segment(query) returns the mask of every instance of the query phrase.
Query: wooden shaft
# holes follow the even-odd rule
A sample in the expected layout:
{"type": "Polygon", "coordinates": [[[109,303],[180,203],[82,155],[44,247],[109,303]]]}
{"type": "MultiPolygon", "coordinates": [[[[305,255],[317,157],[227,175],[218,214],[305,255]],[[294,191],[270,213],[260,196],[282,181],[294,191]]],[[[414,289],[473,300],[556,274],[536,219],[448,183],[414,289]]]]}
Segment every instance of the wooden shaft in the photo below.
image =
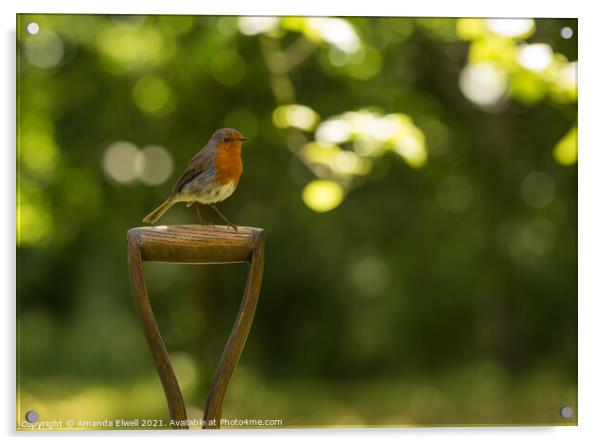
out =
{"type": "Polygon", "coordinates": [[[128,231],[128,258],[130,278],[136,308],[165,392],[171,418],[177,422],[175,428],[188,428],[185,421],[187,419],[184,401],[172,366],[153,314],[144,278],[143,261],[173,262],[180,263],[218,263],[251,262],[240,308],[233,327],[212,382],[204,413],[205,427],[219,429],[223,403],[227,388],[243,349],[251,328],[256,308],[262,279],[264,260],[264,230],[250,227],[239,227],[237,231],[225,226],[180,225],[182,226],[161,226],[134,228],[128,231]]]}
{"type": "Polygon", "coordinates": [[[264,263],[264,240],[263,231],[254,234],[252,255],[243,297],[238,314],[212,382],[204,413],[204,428],[220,428],[223,402],[230,379],[238,362],[251,328],[258,300],[262,279],[264,263]]]}
{"type": "MultiPolygon", "coordinates": [[[[143,264],[140,249],[140,232],[131,229],[128,233],[128,259],[130,279],[135,304],[148,343],[166,396],[171,419],[178,421],[185,421],[187,417],[184,401],[173,369],[166,349],[158,328],[151,306],[144,278],[143,264]]],[[[175,428],[187,429],[187,425],[183,423],[175,428]]]]}

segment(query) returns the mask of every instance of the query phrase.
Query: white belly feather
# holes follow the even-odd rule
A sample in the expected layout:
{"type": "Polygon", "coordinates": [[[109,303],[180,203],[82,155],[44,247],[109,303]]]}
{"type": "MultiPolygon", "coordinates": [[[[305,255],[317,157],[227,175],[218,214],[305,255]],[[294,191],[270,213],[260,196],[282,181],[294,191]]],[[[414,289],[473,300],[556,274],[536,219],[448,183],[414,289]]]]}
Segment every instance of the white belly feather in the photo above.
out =
{"type": "Polygon", "coordinates": [[[192,190],[188,187],[185,187],[177,197],[177,201],[190,202],[198,202],[204,204],[211,204],[220,202],[232,195],[236,188],[235,182],[230,182],[222,186],[212,183],[208,184],[200,190],[192,190]]]}

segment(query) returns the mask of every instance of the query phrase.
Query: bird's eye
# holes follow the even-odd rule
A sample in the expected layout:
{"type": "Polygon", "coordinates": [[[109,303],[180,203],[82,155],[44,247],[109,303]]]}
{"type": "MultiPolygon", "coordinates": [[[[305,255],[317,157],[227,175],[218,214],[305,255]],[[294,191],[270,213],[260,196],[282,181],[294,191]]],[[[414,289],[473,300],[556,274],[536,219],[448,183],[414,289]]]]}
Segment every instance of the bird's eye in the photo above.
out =
{"type": "Polygon", "coordinates": [[[229,137],[224,137],[223,141],[227,143],[231,140],[230,139],[229,137]]]}

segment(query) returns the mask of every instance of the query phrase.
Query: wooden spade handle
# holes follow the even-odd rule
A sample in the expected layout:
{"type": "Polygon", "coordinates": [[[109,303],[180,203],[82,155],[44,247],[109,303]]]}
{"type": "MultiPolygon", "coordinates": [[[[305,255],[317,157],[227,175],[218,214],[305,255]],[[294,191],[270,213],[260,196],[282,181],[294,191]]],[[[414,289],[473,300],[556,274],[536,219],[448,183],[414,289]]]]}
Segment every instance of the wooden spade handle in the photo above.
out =
{"type": "Polygon", "coordinates": [[[247,227],[238,227],[238,232],[226,226],[177,225],[134,228],[127,232],[129,271],[134,300],[142,326],[163,386],[172,420],[176,421],[176,428],[187,428],[185,404],[172,366],[153,313],[144,278],[143,261],[208,264],[215,263],[250,262],[250,267],[239,312],[212,381],[204,412],[205,428],[219,428],[223,402],[228,385],[243,349],[253,321],[262,280],[264,259],[264,235],[262,229],[247,227]]]}

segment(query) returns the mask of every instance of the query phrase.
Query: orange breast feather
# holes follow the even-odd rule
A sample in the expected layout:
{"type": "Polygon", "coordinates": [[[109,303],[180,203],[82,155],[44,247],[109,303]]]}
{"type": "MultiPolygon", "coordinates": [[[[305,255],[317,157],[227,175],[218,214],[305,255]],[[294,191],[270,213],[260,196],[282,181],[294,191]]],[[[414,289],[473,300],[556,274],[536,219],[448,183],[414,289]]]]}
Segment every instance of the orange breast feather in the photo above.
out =
{"type": "Polygon", "coordinates": [[[241,142],[231,142],[229,143],[219,143],[216,150],[215,161],[215,168],[216,174],[214,180],[220,185],[224,185],[230,182],[234,182],[237,186],[242,170],[242,162],[240,154],[241,148],[241,142]]]}

